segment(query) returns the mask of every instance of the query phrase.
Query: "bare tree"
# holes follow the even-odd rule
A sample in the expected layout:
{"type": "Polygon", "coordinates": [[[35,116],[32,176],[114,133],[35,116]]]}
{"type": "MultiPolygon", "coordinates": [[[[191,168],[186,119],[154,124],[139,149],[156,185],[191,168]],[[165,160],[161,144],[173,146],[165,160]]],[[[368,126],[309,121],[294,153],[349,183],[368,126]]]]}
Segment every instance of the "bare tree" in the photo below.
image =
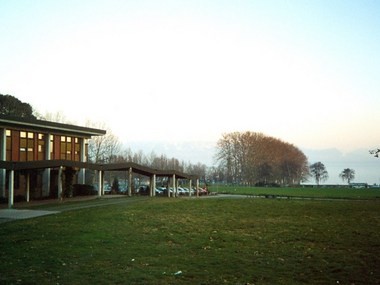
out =
{"type": "MultiPolygon", "coordinates": [[[[93,138],[89,141],[88,149],[89,161],[96,163],[111,163],[116,161],[117,155],[119,155],[121,151],[121,145],[119,140],[116,135],[115,135],[108,129],[105,136],[97,136],[93,138]]],[[[104,124],[96,127],[101,129],[105,129],[104,124]]]]}

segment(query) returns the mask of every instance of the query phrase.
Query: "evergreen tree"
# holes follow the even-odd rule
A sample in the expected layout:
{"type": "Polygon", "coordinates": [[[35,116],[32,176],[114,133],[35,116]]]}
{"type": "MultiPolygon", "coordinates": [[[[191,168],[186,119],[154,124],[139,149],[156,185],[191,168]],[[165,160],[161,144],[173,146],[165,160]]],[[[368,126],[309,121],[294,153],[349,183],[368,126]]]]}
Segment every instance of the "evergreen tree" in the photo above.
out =
{"type": "Polygon", "coordinates": [[[33,114],[33,109],[30,104],[21,101],[15,97],[11,95],[4,95],[0,94],[0,115],[3,115],[12,116],[30,119],[36,119],[36,118],[33,114]]]}

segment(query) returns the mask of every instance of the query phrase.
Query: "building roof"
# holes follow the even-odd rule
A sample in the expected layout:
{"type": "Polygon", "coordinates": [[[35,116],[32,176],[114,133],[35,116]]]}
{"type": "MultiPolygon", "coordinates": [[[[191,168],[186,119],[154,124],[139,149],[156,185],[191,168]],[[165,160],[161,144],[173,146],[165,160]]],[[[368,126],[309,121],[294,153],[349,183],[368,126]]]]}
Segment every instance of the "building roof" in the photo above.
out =
{"type": "Polygon", "coordinates": [[[66,160],[37,160],[35,161],[20,162],[10,161],[0,161],[0,169],[15,170],[25,170],[40,169],[64,167],[83,168],[95,170],[108,171],[127,171],[131,168],[134,173],[136,173],[147,176],[152,176],[154,175],[164,177],[169,177],[173,175],[180,179],[188,179],[197,178],[197,176],[187,174],[174,170],[159,170],[140,165],[135,163],[131,162],[108,164],[99,164],[66,160]]]}
{"type": "Polygon", "coordinates": [[[34,119],[29,119],[10,116],[0,115],[0,127],[11,128],[24,129],[38,131],[59,133],[77,135],[87,137],[105,135],[107,131],[98,129],[79,126],[68,124],[58,123],[49,121],[34,119]]]}

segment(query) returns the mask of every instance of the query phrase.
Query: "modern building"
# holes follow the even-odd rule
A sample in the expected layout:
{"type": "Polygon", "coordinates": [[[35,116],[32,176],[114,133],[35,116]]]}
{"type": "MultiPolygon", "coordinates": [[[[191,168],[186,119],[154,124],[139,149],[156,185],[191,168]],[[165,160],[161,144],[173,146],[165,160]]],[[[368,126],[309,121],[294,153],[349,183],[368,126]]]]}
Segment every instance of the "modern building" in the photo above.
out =
{"type": "MultiPolygon", "coordinates": [[[[35,162],[61,160],[79,162],[87,162],[88,150],[88,141],[91,137],[105,135],[107,131],[98,129],[84,127],[41,120],[28,119],[5,116],[0,116],[0,161],[11,162],[28,162],[31,164],[23,164],[30,167],[35,162]]],[[[39,169],[29,169],[29,171],[18,171],[15,173],[14,184],[15,196],[20,195],[25,195],[25,184],[29,183],[29,189],[31,189],[31,198],[47,197],[57,195],[53,191],[57,186],[57,181],[58,170],[55,168],[48,168],[44,167],[39,169]]],[[[0,197],[6,197],[7,179],[5,168],[0,169],[0,197]]],[[[75,178],[77,183],[84,184],[85,174],[85,169],[81,168],[75,178]]]]}
{"type": "Polygon", "coordinates": [[[67,176],[71,170],[73,174],[73,184],[86,184],[86,170],[97,171],[98,195],[104,194],[103,187],[103,177],[105,171],[128,171],[129,191],[128,195],[131,196],[132,180],[132,174],[135,173],[149,177],[150,181],[151,196],[155,196],[156,177],[168,177],[173,188],[177,188],[178,179],[188,179],[191,187],[192,180],[196,180],[196,186],[198,190],[199,178],[173,170],[159,170],[136,164],[131,162],[114,164],[96,164],[88,162],[88,140],[96,136],[101,136],[106,134],[105,130],[84,127],[41,120],[11,117],[0,115],[0,198],[8,199],[9,208],[13,207],[14,197],[22,197],[26,200],[52,197],[61,198],[64,180],[62,176],[67,176]]]}

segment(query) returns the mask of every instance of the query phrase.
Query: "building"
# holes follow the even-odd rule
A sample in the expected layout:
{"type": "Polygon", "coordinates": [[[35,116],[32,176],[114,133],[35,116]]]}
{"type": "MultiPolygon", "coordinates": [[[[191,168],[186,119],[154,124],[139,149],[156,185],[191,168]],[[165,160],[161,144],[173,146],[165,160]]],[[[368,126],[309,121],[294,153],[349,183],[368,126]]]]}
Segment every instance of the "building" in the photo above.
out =
{"type": "Polygon", "coordinates": [[[150,196],[155,196],[156,177],[167,177],[171,180],[173,189],[177,188],[178,179],[188,179],[191,183],[194,179],[198,190],[199,178],[173,170],[165,171],[142,166],[131,162],[114,164],[94,164],[88,162],[88,140],[95,136],[101,136],[106,134],[105,130],[84,127],[41,120],[19,118],[0,115],[0,198],[8,199],[9,208],[13,207],[14,197],[24,197],[26,200],[51,197],[61,198],[64,180],[62,176],[73,170],[74,174],[73,179],[73,184],[85,184],[86,176],[86,170],[92,170],[97,172],[98,190],[98,196],[104,195],[103,186],[104,171],[128,171],[129,191],[128,195],[131,196],[132,180],[133,172],[150,177],[151,191],[150,196]]]}
{"type": "MultiPolygon", "coordinates": [[[[88,146],[87,142],[91,137],[105,135],[107,131],[98,129],[84,127],[41,120],[27,119],[5,116],[0,116],[0,160],[7,162],[28,162],[31,164],[24,164],[28,168],[35,162],[62,160],[78,162],[87,162],[88,150],[88,146]]],[[[51,191],[57,187],[57,179],[58,171],[54,168],[41,168],[39,169],[29,169],[29,171],[18,171],[14,180],[15,195],[24,195],[25,187],[21,187],[27,183],[30,183],[31,194],[32,198],[55,196],[51,191]]],[[[7,183],[6,168],[0,169],[0,197],[5,197],[7,183]]],[[[84,184],[85,170],[83,168],[78,171],[76,182],[84,184]]]]}

